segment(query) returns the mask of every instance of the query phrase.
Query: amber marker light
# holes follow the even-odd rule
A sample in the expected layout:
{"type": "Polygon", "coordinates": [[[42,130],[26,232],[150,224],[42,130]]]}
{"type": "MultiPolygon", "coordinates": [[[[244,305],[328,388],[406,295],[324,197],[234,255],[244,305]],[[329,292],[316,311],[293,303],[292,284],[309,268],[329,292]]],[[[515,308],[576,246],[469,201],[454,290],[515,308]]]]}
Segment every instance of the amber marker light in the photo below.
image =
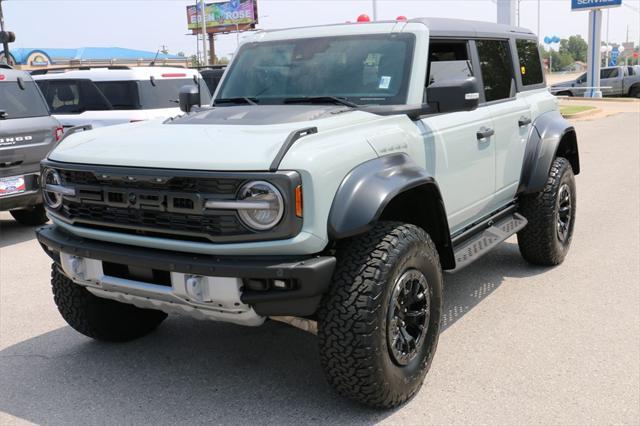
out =
{"type": "Polygon", "coordinates": [[[302,189],[301,185],[298,185],[295,189],[295,212],[297,217],[302,217],[303,215],[303,206],[302,189]]]}

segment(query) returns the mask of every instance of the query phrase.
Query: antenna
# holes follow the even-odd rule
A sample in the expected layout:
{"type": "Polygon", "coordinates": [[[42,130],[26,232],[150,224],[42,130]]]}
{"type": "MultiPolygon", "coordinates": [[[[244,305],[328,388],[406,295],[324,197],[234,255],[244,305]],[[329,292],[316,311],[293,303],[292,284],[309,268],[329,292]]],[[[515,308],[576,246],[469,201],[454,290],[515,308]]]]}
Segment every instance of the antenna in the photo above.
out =
{"type": "Polygon", "coordinates": [[[154,58],[150,64],[150,66],[155,66],[155,63],[157,59],[160,52],[160,49],[158,49],[154,58]]]}

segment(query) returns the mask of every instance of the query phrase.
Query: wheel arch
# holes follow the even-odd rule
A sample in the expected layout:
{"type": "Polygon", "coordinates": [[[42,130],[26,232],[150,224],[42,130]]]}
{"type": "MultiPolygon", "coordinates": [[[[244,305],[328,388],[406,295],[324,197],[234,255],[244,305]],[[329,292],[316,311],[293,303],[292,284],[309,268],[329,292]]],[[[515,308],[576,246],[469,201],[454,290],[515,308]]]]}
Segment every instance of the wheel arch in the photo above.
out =
{"type": "Polygon", "coordinates": [[[367,232],[377,222],[383,220],[411,223],[422,228],[430,235],[437,247],[443,269],[451,269],[455,267],[455,263],[445,207],[437,182],[427,171],[417,165],[405,154],[392,154],[368,161],[354,168],[343,180],[333,200],[328,221],[328,235],[333,240],[340,240],[367,232]]]}
{"type": "Polygon", "coordinates": [[[639,90],[640,92],[640,82],[636,82],[630,86],[627,94],[628,96],[632,96],[632,94],[634,91],[635,90],[639,90]]]}
{"type": "Polygon", "coordinates": [[[527,141],[518,193],[532,193],[541,190],[544,186],[554,159],[559,156],[566,158],[571,164],[574,174],[580,174],[580,166],[577,134],[574,127],[555,110],[544,114],[537,118],[533,124],[527,141]]]}

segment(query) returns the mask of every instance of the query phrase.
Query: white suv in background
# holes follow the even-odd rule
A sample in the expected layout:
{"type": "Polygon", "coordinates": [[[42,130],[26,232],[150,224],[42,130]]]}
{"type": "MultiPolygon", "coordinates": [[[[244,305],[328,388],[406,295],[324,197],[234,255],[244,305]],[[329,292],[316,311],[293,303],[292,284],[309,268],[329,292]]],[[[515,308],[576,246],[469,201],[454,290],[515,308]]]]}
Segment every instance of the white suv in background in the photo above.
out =
{"type": "Polygon", "coordinates": [[[99,68],[82,67],[75,69],[52,69],[34,72],[33,77],[41,88],[52,114],[67,128],[86,125],[97,127],[161,118],[168,118],[181,114],[177,103],[179,89],[186,85],[196,85],[200,88],[201,103],[206,106],[210,101],[210,93],[198,71],[174,67],[138,67],[113,66],[99,68]]]}

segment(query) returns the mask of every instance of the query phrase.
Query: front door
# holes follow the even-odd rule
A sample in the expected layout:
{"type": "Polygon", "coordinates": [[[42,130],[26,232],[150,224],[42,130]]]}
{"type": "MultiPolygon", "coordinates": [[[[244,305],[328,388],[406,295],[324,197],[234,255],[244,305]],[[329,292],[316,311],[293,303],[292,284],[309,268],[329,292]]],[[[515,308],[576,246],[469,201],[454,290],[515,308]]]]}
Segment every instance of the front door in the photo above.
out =
{"type": "MultiPolygon", "coordinates": [[[[493,134],[493,122],[487,108],[480,108],[474,111],[428,116],[418,122],[425,144],[426,168],[437,180],[443,197],[451,231],[455,232],[470,224],[479,217],[489,212],[495,190],[495,142],[493,134]]],[[[468,42],[459,40],[432,40],[430,44],[427,85],[443,79],[467,78],[474,75],[468,42]]]]}

